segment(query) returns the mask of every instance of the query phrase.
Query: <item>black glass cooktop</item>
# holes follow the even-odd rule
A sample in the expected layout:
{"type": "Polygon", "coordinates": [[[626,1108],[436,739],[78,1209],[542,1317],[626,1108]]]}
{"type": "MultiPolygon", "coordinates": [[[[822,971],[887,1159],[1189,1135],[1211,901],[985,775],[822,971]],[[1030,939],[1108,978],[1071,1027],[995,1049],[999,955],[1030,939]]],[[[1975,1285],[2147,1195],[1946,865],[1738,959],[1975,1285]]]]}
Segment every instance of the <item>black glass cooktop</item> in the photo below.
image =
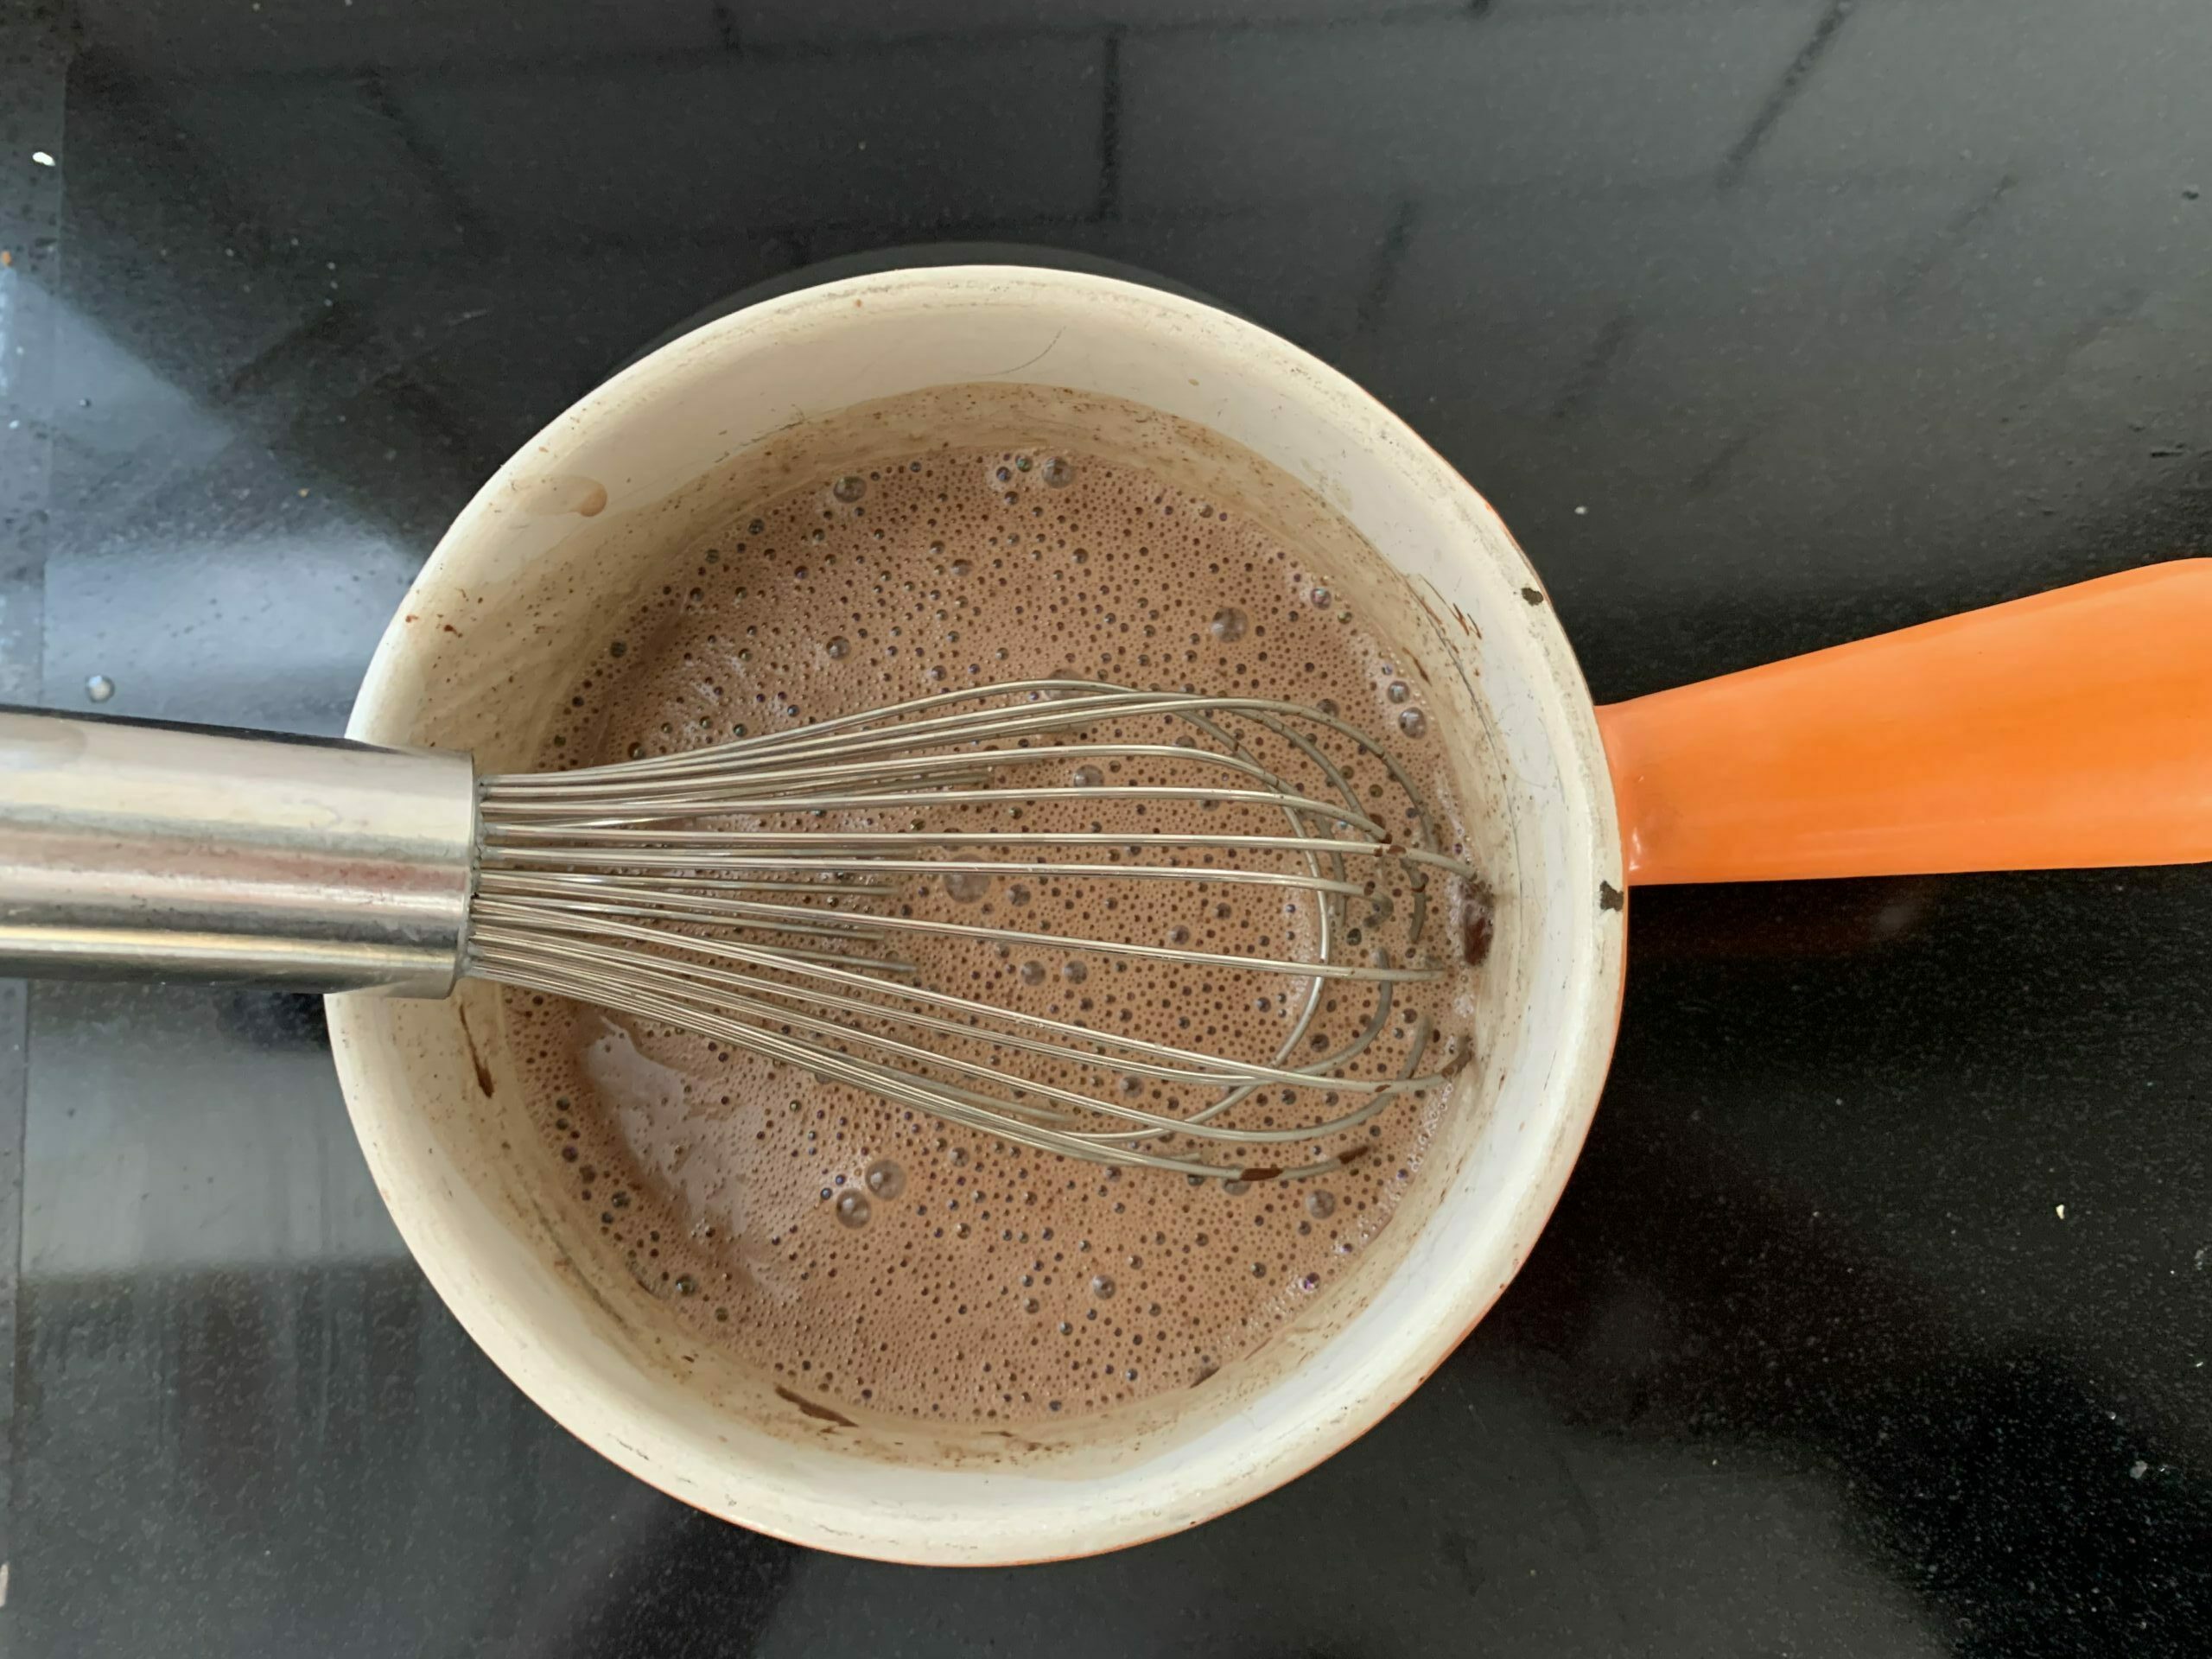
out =
{"type": "MultiPolygon", "coordinates": [[[[0,699],[79,709],[105,675],[108,712],[334,732],[393,602],[454,512],[522,439],[644,345],[736,296],[887,249],[990,244],[1146,271],[1244,312],[1363,379],[1491,496],[1540,566],[1602,701],[2212,545],[2212,16],[2198,0],[18,0],[0,8],[0,699]]],[[[1313,1475],[1217,1524],[1108,1559],[1011,1572],[922,1573],[809,1554],[697,1516],[614,1471],[552,1426],[474,1351],[406,1258],[361,1165],[310,1001],[179,988],[0,987],[0,1301],[11,1427],[0,1542],[0,1647],[11,1655],[2198,1655],[2212,1615],[2212,872],[2182,868],[1642,893],[1618,1058],[1583,1162],[1527,1271],[1456,1357],[1385,1425],[1313,1475]]]]}

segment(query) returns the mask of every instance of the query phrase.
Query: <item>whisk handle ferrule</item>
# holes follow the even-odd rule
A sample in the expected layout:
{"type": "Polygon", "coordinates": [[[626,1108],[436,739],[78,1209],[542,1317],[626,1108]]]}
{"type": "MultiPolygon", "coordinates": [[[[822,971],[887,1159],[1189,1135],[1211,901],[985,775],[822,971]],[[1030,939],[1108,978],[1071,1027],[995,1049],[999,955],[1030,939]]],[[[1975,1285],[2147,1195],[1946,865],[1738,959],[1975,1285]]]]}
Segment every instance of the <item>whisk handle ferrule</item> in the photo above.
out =
{"type": "Polygon", "coordinates": [[[434,997],[448,992],[462,963],[477,841],[474,771],[468,755],[134,721],[0,709],[0,976],[249,983],[303,990],[379,989],[434,997]]]}

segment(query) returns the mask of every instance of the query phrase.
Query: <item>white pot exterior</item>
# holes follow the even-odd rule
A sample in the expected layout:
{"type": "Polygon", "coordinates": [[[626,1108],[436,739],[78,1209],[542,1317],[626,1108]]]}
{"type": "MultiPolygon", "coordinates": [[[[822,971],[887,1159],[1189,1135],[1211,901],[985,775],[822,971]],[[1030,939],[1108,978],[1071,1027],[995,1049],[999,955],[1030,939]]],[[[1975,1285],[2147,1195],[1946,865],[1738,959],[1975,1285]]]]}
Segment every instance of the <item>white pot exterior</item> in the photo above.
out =
{"type": "Polygon", "coordinates": [[[1382,1282],[1240,1394],[1196,1402],[1170,1431],[1130,1431],[1104,1446],[1038,1447],[1034,1458],[872,1457],[829,1425],[803,1435],[719,1407],[651,1344],[625,1339],[593,1301],[501,1166],[482,1016],[495,1003],[335,997],[329,1007],[337,1062],[353,1121],[380,1191],[424,1272],[474,1338],[518,1386],[576,1435],[640,1478],[705,1510],[789,1539],[846,1553],[913,1562],[1003,1563],[1098,1552],[1198,1523],[1307,1470],[1369,1428],[1448,1355],[1519,1269],[1565,1183],[1593,1112],[1612,1043],[1623,973],[1622,876],[1611,791],[1586,690],[1536,575],[1488,504],[1400,421],[1347,379],[1283,340],[1211,308],[1107,279],[1025,268],[968,267],[888,273],[791,295],[710,324],[640,362],[552,423],[487,484],[446,535],[385,634],[355,707],[350,734],[372,742],[466,741],[489,764],[516,764],[480,727],[511,686],[534,626],[515,596],[556,566],[571,588],[652,531],[649,509],[811,415],[935,385],[994,379],[1109,395],[1202,424],[1314,487],[1408,579],[1489,737],[1517,869],[1499,902],[1516,928],[1516,1013],[1489,1045],[1489,1109],[1454,1154],[1422,1169],[1434,1192],[1394,1219],[1400,1254],[1382,1282]]]}

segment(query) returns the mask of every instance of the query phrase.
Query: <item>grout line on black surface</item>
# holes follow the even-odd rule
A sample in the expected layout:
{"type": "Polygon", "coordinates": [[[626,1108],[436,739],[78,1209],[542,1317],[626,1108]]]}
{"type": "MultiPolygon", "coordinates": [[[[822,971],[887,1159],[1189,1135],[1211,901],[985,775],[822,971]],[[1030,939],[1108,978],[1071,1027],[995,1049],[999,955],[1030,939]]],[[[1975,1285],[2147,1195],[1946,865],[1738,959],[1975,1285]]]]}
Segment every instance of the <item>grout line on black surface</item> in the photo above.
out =
{"type": "Polygon", "coordinates": [[[1694,498],[1707,494],[1733,467],[1735,463],[1752,444],[1757,435],[1753,430],[1745,430],[1730,436],[1705,461],[1699,464],[1683,480],[1682,490],[1685,497],[1694,498]]]}
{"type": "Polygon", "coordinates": [[[1579,413],[1599,391],[1633,336],[1636,327],[1633,316],[1624,310],[1613,315],[1599,328],[1578,369],[1548,413],[1552,422],[1565,422],[1579,413]]]}
{"type": "Polygon", "coordinates": [[[1852,11],[1853,0],[1829,0],[1808,41],[1785,70],[1781,79],[1721,163],[1718,177],[1719,187],[1723,192],[1733,188],[1741,180],[1747,165],[1808,82],[1852,11]]]}
{"type": "Polygon", "coordinates": [[[1923,251],[1910,260],[1883,297],[1892,305],[1910,298],[1926,279],[1941,265],[1952,249],[1992,214],[2018,186],[2018,176],[2008,171],[1988,190],[1950,216],[1923,251]]]}
{"type": "Polygon", "coordinates": [[[450,176],[444,156],[410,122],[381,71],[372,69],[357,79],[365,103],[390,127],[403,149],[451,219],[464,242],[474,242],[480,251],[492,241],[486,221],[467,194],[450,176]]]}
{"type": "MultiPolygon", "coordinates": [[[[1011,28],[924,31],[838,40],[734,41],[717,27],[725,46],[750,61],[860,60],[925,48],[988,46],[1047,41],[1071,42],[1098,38],[1097,24],[1083,22],[1011,28]]],[[[1487,21],[1489,0],[1452,0],[1447,3],[1399,10],[1379,16],[1165,21],[1111,26],[1116,35],[1145,40],[1207,35],[1230,39],[1249,35],[1291,35],[1387,30],[1487,21]]],[[[690,67],[700,60],[696,50],[671,48],[584,59],[569,54],[440,65],[435,75],[442,84],[461,86],[554,71],[605,68],[610,64],[644,70],[690,67]]],[[[221,77],[225,86],[353,79],[390,67],[360,60],[307,68],[252,69],[221,77]]],[[[199,79],[182,73],[149,78],[157,84],[199,85],[199,79]]]]}

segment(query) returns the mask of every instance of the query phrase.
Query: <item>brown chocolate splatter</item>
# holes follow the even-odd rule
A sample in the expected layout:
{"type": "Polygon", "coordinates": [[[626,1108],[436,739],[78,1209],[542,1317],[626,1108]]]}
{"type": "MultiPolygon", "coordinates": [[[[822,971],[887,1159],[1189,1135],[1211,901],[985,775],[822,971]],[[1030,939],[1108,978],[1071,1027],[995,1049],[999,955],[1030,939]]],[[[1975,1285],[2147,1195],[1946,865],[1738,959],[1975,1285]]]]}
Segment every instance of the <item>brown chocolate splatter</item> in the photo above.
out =
{"type": "Polygon", "coordinates": [[[488,1099],[495,1095],[495,1085],[493,1072],[480,1046],[476,1034],[470,1024],[466,1008],[459,1010],[459,1020],[478,1085],[482,1094],[488,1099]]]}
{"type": "Polygon", "coordinates": [[[543,475],[520,487],[522,511],[534,515],[554,516],[572,513],[587,518],[596,516],[608,505],[608,493],[603,482],[579,474],[555,474],[543,475]]]}
{"type": "Polygon", "coordinates": [[[1459,918],[1463,961],[1470,967],[1479,967],[1486,961],[1495,944],[1494,895],[1487,882],[1471,882],[1461,903],[1459,918]]]}
{"type": "Polygon", "coordinates": [[[849,1428],[858,1427],[853,1421],[833,1408],[810,1400],[783,1385],[778,1384],[774,1390],[778,1396],[794,1405],[807,1417],[849,1428]]]}

